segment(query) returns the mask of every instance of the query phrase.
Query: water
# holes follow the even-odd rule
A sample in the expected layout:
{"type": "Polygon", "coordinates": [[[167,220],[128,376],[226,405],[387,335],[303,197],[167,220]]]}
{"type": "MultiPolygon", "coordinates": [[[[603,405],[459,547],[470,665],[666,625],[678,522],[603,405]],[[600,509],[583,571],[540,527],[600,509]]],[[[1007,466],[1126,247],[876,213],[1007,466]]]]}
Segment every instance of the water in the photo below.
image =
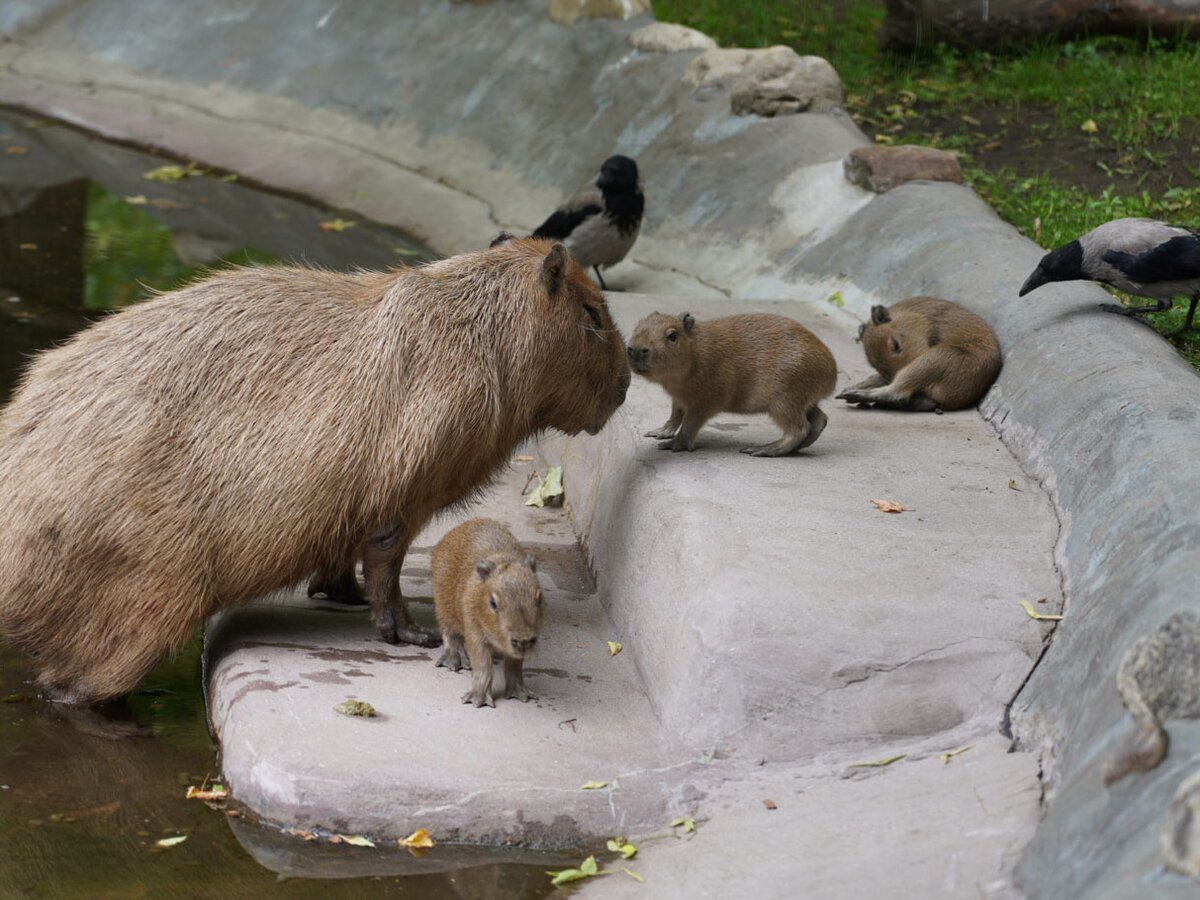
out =
{"type": "MultiPolygon", "coordinates": [[[[301,840],[228,811],[183,798],[187,787],[219,775],[219,762],[206,727],[200,635],[175,658],[164,662],[126,700],[100,711],[66,709],[37,699],[28,662],[15,648],[0,644],[0,897],[329,897],[392,896],[429,898],[540,897],[551,891],[544,869],[565,867],[578,859],[439,846],[420,859],[399,848],[368,849],[301,840]],[[159,839],[185,835],[187,840],[166,850],[155,846],[159,839]]],[[[401,233],[291,197],[253,188],[223,172],[185,173],[176,181],[148,181],[143,174],[179,162],[108,142],[20,111],[0,109],[0,402],[6,400],[30,354],[61,341],[102,314],[185,282],[206,266],[294,259],[334,268],[387,267],[433,258],[429,251],[401,233]]]]}

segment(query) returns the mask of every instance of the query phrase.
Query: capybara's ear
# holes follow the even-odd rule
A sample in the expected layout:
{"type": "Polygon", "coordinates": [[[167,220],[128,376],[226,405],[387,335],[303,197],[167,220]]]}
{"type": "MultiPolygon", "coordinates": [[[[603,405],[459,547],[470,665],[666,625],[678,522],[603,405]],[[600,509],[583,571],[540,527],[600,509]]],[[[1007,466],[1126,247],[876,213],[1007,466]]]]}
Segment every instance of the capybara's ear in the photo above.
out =
{"type": "Polygon", "coordinates": [[[542,281],[549,295],[554,298],[560,293],[565,277],[566,268],[568,263],[568,251],[564,245],[556,242],[552,246],[542,262],[541,269],[542,281]]]}
{"type": "Polygon", "coordinates": [[[874,305],[871,309],[871,320],[873,324],[879,325],[884,324],[890,321],[890,316],[887,308],[881,305],[874,305]]]}
{"type": "Polygon", "coordinates": [[[536,572],[537,568],[537,559],[531,554],[527,554],[524,559],[524,563],[531,569],[529,570],[536,572]]]}
{"type": "Polygon", "coordinates": [[[694,317],[689,313],[684,313],[681,317],[681,321],[685,332],[690,333],[695,323],[694,317]]]}
{"type": "Polygon", "coordinates": [[[495,571],[495,563],[485,559],[477,562],[476,567],[476,571],[481,580],[485,580],[495,571]]]}
{"type": "Polygon", "coordinates": [[[513,235],[506,231],[501,231],[489,244],[489,248],[492,248],[504,243],[512,239],[513,235]]]}
{"type": "Polygon", "coordinates": [[[866,323],[860,323],[858,330],[857,342],[861,342],[864,336],[867,327],[866,323]]]}

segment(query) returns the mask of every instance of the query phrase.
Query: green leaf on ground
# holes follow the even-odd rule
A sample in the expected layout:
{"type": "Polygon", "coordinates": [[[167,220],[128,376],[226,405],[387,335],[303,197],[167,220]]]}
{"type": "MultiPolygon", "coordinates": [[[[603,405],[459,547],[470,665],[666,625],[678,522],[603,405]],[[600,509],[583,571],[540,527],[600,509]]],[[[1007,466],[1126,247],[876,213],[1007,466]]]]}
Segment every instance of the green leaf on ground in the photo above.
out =
{"type": "Polygon", "coordinates": [[[908,754],[901,754],[884,758],[878,760],[856,763],[850,765],[851,768],[860,768],[885,767],[905,758],[908,754]]]}
{"type": "Polygon", "coordinates": [[[580,790],[598,790],[607,787],[608,781],[590,780],[581,785],[580,790]]]}
{"type": "Polygon", "coordinates": [[[673,828],[682,826],[684,833],[693,833],[696,829],[696,823],[694,817],[677,817],[671,821],[671,827],[673,828]]]}
{"type": "Polygon", "coordinates": [[[527,497],[525,505],[538,507],[562,505],[564,494],[561,466],[551,466],[544,477],[527,497]]]}
{"type": "Polygon", "coordinates": [[[607,846],[610,851],[620,853],[624,859],[631,859],[637,854],[637,847],[625,841],[623,837],[607,840],[607,846]]]}

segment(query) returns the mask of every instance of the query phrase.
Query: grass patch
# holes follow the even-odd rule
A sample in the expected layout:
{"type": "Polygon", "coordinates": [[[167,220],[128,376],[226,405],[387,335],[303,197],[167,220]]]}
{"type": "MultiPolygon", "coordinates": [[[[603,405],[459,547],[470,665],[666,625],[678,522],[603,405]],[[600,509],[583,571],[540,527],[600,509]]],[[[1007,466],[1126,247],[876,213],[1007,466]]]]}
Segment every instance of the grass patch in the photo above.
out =
{"type": "MultiPolygon", "coordinates": [[[[655,16],[703,30],[724,46],[759,47],[786,44],[802,54],[825,55],[839,72],[845,89],[847,110],[868,137],[880,143],[929,145],[957,152],[967,181],[1007,221],[1045,248],[1055,247],[1108,220],[1123,216],[1144,216],[1200,228],[1200,44],[1183,42],[1171,46],[1159,40],[1100,37],[1063,43],[1041,41],[1014,55],[954,51],[940,45],[920,55],[894,56],[878,52],[874,33],[886,14],[879,0],[841,0],[833,3],[654,0],[655,16]]],[[[1187,304],[1178,300],[1175,310],[1150,319],[1165,332],[1180,324],[1187,304]]],[[[1179,349],[1195,363],[1200,359],[1200,338],[1183,338],[1179,349]]]]}

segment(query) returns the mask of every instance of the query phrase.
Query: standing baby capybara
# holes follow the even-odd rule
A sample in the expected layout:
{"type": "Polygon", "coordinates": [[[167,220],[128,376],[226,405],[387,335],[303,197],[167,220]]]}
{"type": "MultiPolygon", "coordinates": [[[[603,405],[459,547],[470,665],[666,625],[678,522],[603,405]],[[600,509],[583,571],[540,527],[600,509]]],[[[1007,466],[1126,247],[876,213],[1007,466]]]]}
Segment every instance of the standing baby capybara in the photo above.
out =
{"type": "Polygon", "coordinates": [[[931,297],[913,297],[889,306],[872,306],[870,322],[861,325],[858,333],[869,363],[878,372],[836,396],[853,403],[913,411],[958,410],[976,404],[997,377],[1002,360],[999,344],[991,327],[977,315],[955,303],[931,297]]]}
{"type": "Polygon", "coordinates": [[[301,581],[315,571],[343,571],[362,557],[371,610],[385,640],[428,638],[409,623],[397,580],[409,544],[434,513],[482,489],[520,441],[544,429],[596,433],[623,401],[629,380],[624,347],[601,295],[560,243],[508,238],[487,249],[412,269],[344,274],[296,267],[236,268],[109,317],[35,360],[0,422],[0,631],[32,655],[42,689],[63,702],[91,703],[126,692],[211,613],[301,581]]]}
{"type": "Polygon", "coordinates": [[[769,314],[739,314],[700,322],[689,314],[674,316],[655,312],[639,321],[627,350],[635,372],[663,387],[672,399],[671,416],[664,425],[646,435],[664,441],[661,446],[676,451],[693,451],[698,430],[717,413],[768,413],[784,434],[771,443],[743,448],[742,452],[757,456],[781,456],[809,446],[817,440],[828,422],[817,403],[831,394],[836,382],[836,361],[825,344],[806,328],[788,317],[769,314]]]}
{"type": "Polygon", "coordinates": [[[462,696],[462,702],[492,707],[493,652],[504,659],[505,697],[526,701],[533,698],[523,681],[523,661],[534,649],[543,624],[545,602],[536,574],[536,561],[532,555],[526,554],[509,530],[497,520],[479,518],[462,523],[445,535],[434,550],[431,565],[435,611],[445,647],[435,665],[458,671],[468,664],[473,673],[472,688],[462,696]]]}

